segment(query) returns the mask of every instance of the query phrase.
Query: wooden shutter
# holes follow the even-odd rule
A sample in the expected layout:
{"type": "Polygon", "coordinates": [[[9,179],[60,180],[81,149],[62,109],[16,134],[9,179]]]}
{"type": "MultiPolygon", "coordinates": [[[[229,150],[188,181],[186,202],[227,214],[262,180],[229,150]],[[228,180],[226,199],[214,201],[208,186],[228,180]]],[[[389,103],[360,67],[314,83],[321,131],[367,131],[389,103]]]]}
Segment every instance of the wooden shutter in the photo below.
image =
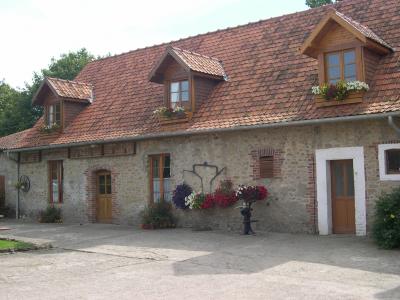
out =
{"type": "Polygon", "coordinates": [[[260,178],[273,178],[273,156],[261,156],[259,160],[260,174],[260,178]]]}

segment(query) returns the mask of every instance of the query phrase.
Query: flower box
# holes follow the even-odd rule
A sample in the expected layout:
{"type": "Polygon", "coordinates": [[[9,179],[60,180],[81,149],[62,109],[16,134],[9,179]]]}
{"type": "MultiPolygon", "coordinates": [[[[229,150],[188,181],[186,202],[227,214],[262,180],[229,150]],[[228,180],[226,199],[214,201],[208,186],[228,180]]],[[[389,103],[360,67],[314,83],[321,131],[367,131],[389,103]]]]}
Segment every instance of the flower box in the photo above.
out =
{"type": "Polygon", "coordinates": [[[363,101],[363,97],[365,93],[364,91],[358,91],[356,92],[350,92],[347,98],[343,100],[337,100],[333,99],[327,100],[320,95],[315,95],[315,102],[317,107],[327,107],[331,106],[349,104],[360,103],[363,101]]]}
{"type": "Polygon", "coordinates": [[[312,92],[315,96],[315,102],[317,107],[325,107],[345,104],[349,104],[358,103],[362,102],[364,93],[370,89],[367,83],[359,81],[340,81],[335,84],[324,84],[320,86],[316,86],[312,87],[312,92]]]}
{"type": "Polygon", "coordinates": [[[170,124],[175,124],[188,122],[192,117],[193,114],[190,112],[184,112],[184,113],[171,116],[172,117],[163,116],[159,115],[158,117],[161,124],[165,125],[170,124]]]}

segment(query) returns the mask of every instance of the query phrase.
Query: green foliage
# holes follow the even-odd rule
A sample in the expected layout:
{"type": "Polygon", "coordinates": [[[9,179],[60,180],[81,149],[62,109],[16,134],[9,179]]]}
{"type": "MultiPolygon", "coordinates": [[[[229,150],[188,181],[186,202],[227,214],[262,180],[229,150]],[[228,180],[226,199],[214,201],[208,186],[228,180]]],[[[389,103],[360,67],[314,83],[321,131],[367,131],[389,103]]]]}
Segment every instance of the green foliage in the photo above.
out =
{"type": "Polygon", "coordinates": [[[39,222],[42,223],[60,223],[62,222],[61,209],[53,206],[48,206],[46,209],[46,210],[40,212],[39,217],[39,222]]]}
{"type": "Polygon", "coordinates": [[[400,187],[396,187],[398,188],[393,189],[391,193],[383,194],[378,200],[376,204],[375,213],[375,220],[373,226],[373,234],[374,238],[379,246],[386,249],[399,248],[400,246],[400,187]]]}
{"type": "Polygon", "coordinates": [[[332,4],[334,2],[331,0],[306,0],[306,5],[310,7],[310,8],[314,8],[328,4],[332,4]]]}
{"type": "Polygon", "coordinates": [[[33,244],[19,241],[12,240],[8,240],[0,239],[0,251],[7,251],[24,250],[28,250],[35,249],[35,247],[33,244]]]}
{"type": "Polygon", "coordinates": [[[154,228],[170,228],[175,227],[176,221],[174,216],[172,212],[172,208],[171,204],[161,201],[161,202],[150,205],[146,207],[142,213],[142,218],[141,220],[143,225],[150,225],[154,228]]]}
{"type": "Polygon", "coordinates": [[[31,84],[26,84],[22,90],[18,90],[14,89],[4,82],[0,82],[0,136],[11,134],[32,127],[42,114],[42,108],[32,106],[31,102],[33,97],[37,91],[44,77],[47,76],[70,80],[74,79],[87,63],[94,59],[93,55],[83,48],[75,52],[70,52],[66,54],[62,54],[59,59],[52,58],[48,68],[34,73],[31,84]]]}

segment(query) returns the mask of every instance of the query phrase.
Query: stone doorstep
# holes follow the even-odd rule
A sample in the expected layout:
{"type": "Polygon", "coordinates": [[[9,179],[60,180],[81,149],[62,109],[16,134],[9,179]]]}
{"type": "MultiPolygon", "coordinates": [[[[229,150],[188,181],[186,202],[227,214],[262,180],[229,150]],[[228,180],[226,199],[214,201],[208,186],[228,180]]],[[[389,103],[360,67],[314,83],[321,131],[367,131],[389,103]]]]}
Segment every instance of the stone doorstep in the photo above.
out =
{"type": "MultiPolygon", "coordinates": [[[[36,239],[24,237],[17,236],[11,235],[1,235],[0,233],[0,239],[9,240],[15,240],[19,241],[33,244],[35,246],[35,250],[44,249],[49,249],[53,248],[53,247],[49,240],[43,239],[36,239]]],[[[10,251],[5,251],[8,252],[10,251]]]]}

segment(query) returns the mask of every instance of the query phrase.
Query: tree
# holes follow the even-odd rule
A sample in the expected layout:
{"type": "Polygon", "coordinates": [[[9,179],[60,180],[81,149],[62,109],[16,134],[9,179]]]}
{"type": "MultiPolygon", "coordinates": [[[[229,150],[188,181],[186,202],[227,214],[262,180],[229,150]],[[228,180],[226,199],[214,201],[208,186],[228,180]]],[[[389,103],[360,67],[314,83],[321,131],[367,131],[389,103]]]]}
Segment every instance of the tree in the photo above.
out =
{"type": "Polygon", "coordinates": [[[54,77],[69,80],[74,79],[87,63],[96,58],[84,48],[74,52],[70,52],[66,54],[62,54],[59,59],[52,58],[48,68],[34,73],[31,84],[26,84],[25,88],[20,91],[15,90],[3,81],[0,82],[0,136],[7,135],[32,127],[42,114],[42,109],[39,107],[32,106],[31,102],[45,76],[54,77]]]}
{"type": "Polygon", "coordinates": [[[332,0],[306,0],[306,5],[310,7],[310,8],[314,8],[325,5],[330,4],[334,3],[333,2],[332,0]]]}

